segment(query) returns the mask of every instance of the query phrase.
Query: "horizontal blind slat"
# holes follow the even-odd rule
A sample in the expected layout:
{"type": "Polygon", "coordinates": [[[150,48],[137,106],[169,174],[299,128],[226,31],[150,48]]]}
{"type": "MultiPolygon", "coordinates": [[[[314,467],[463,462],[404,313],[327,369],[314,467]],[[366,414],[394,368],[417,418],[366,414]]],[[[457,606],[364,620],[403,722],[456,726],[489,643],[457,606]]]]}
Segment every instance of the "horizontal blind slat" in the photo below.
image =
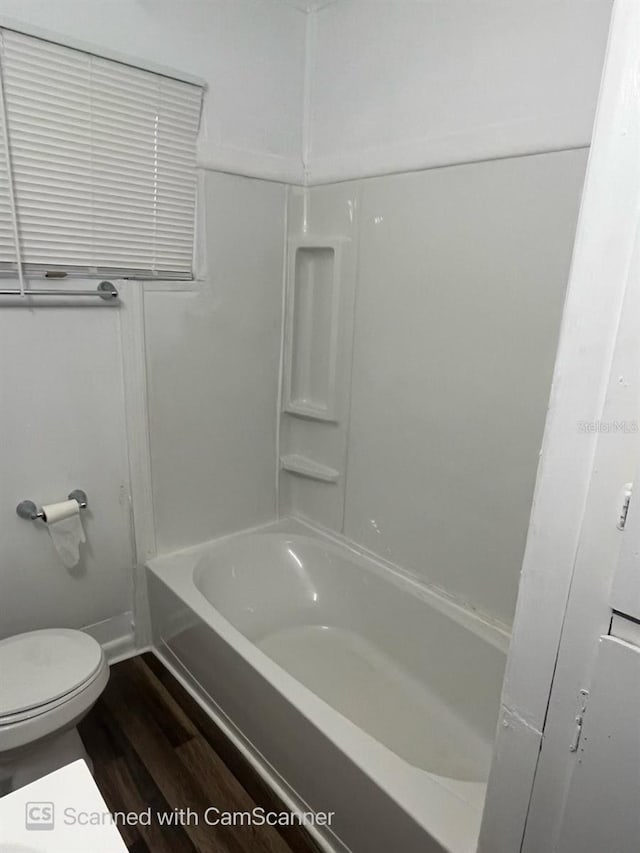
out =
{"type": "MultiPolygon", "coordinates": [[[[199,128],[202,88],[60,45],[4,30],[2,60],[22,258],[28,269],[41,264],[65,268],[113,269],[183,276],[191,274],[195,209],[196,137],[199,128]]],[[[11,237],[10,204],[6,203],[7,171],[4,157],[0,157],[0,265],[16,262],[11,237]]]]}

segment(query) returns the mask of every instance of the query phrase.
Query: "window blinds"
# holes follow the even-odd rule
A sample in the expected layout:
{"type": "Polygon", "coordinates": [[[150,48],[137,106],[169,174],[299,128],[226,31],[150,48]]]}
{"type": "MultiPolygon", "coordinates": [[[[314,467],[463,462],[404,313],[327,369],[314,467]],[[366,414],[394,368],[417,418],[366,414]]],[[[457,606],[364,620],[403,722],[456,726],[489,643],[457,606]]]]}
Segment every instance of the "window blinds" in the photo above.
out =
{"type": "Polygon", "coordinates": [[[201,87],[9,30],[0,33],[0,55],[9,158],[0,136],[0,269],[15,270],[20,256],[25,270],[55,270],[125,276],[192,278],[196,185],[196,144],[202,97],[201,87]],[[13,178],[18,239],[15,247],[8,168],[13,178]]]}

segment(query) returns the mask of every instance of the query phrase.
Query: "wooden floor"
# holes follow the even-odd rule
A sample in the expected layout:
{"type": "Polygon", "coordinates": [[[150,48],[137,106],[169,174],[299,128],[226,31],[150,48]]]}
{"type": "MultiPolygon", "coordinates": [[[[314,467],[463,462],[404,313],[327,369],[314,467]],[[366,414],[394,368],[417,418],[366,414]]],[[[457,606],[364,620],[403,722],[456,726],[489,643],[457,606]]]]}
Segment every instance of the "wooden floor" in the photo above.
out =
{"type": "MultiPolygon", "coordinates": [[[[249,811],[257,805],[268,811],[286,811],[284,807],[220,730],[153,655],[148,654],[117,664],[111,668],[110,681],[103,695],[79,727],[85,746],[94,763],[95,779],[111,812],[139,812],[151,808],[152,814],[190,808],[201,817],[209,806],[215,806],[221,811],[249,811]]],[[[197,825],[160,826],[154,819],[149,826],[119,827],[129,850],[135,853],[180,853],[189,851],[209,853],[318,853],[318,848],[301,827],[210,827],[200,820],[197,825]]]]}

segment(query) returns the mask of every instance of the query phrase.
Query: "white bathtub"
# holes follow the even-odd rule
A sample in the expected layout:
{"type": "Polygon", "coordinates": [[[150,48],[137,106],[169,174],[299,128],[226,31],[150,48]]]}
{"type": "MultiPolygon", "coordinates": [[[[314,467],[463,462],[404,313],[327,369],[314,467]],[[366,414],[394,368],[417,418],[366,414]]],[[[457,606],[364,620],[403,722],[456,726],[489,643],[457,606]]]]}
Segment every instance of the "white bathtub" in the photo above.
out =
{"type": "Polygon", "coordinates": [[[506,635],[438,596],[350,548],[290,520],[255,532],[243,533],[150,561],[148,574],[154,642],[159,653],[241,737],[269,775],[275,774],[291,800],[317,811],[335,812],[331,833],[324,836],[330,846],[365,853],[450,851],[468,853],[475,850],[488,774],[505,660],[506,635]]]}

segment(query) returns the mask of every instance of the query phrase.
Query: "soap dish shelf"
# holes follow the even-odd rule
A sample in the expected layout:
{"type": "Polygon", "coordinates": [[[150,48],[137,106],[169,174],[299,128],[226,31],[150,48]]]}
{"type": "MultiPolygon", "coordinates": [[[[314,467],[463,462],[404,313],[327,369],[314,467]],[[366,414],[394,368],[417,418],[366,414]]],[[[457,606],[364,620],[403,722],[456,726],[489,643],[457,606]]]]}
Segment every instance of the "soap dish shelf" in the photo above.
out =
{"type": "Polygon", "coordinates": [[[336,483],[340,475],[339,471],[330,467],[317,462],[309,458],[299,454],[288,454],[280,457],[280,465],[282,469],[294,475],[310,479],[327,483],[336,483]]]}

